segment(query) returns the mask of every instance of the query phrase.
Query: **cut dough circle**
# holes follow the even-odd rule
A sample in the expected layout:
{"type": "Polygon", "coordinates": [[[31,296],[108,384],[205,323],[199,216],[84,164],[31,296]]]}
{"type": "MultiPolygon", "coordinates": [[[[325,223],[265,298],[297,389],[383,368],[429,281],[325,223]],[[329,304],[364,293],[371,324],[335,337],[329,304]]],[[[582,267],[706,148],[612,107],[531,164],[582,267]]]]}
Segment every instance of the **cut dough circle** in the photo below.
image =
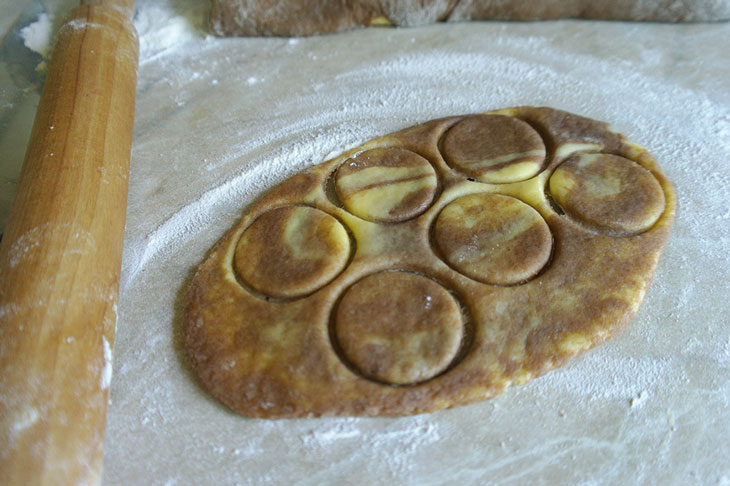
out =
{"type": "Polygon", "coordinates": [[[559,206],[571,217],[595,229],[614,234],[636,234],[648,229],[659,219],[665,208],[665,198],[661,186],[651,172],[632,161],[623,157],[605,154],[581,154],[570,157],[557,168],[550,178],[549,185],[550,193],[559,206]]]}
{"type": "Polygon", "coordinates": [[[335,189],[340,200],[348,211],[366,220],[377,222],[398,222],[412,218],[423,212],[431,204],[437,189],[437,176],[431,164],[423,157],[411,151],[399,148],[384,148],[365,151],[345,161],[338,169],[335,176],[335,189]]]}
{"type": "Polygon", "coordinates": [[[496,194],[474,194],[462,197],[448,204],[438,216],[434,229],[434,240],[442,257],[456,270],[478,281],[496,285],[510,285],[523,282],[536,275],[549,261],[552,244],[552,237],[548,225],[536,210],[514,197],[496,194]]]}
{"type": "Polygon", "coordinates": [[[347,290],[338,307],[335,319],[335,336],[345,359],[360,373],[367,377],[383,383],[402,385],[417,383],[431,378],[445,370],[457,354],[463,337],[463,325],[459,304],[449,292],[431,279],[415,274],[403,272],[384,272],[365,277],[347,290]]]}
{"type": "Polygon", "coordinates": [[[267,211],[257,218],[243,233],[235,249],[234,266],[236,273],[245,284],[267,296],[282,298],[293,298],[311,293],[326,284],[344,269],[350,255],[350,243],[347,231],[337,219],[318,209],[304,206],[288,206],[267,211]]]}
{"type": "Polygon", "coordinates": [[[541,137],[530,125],[518,119],[501,115],[482,115],[468,117],[457,123],[445,134],[441,146],[444,158],[453,168],[479,181],[491,183],[508,183],[521,181],[536,175],[542,168],[546,155],[546,150],[541,137]]]}

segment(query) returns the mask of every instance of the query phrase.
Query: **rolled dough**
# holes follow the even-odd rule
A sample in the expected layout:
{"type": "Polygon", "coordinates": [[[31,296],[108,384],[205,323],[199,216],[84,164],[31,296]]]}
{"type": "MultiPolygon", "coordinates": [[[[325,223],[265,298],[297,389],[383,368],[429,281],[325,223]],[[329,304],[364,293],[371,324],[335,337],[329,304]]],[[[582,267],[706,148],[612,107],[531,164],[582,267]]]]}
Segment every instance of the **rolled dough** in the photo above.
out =
{"type": "Polygon", "coordinates": [[[574,18],[674,22],[687,21],[713,21],[730,19],[730,0],[622,0],[607,2],[597,2],[589,0],[426,0],[360,0],[345,2],[338,0],[298,0],[283,2],[273,2],[266,0],[213,0],[209,26],[216,35],[253,35],[300,36],[328,33],[372,25],[416,26],[444,21],[455,22],[474,20],[534,20],[574,18]]]}
{"type": "Polygon", "coordinates": [[[599,122],[550,108],[519,107],[483,114],[438,119],[370,141],[335,158],[293,176],[267,192],[215,246],[192,280],[185,311],[185,343],[195,373],[206,390],[232,410],[248,416],[267,418],[339,415],[350,416],[407,415],[447,408],[493,397],[512,384],[521,384],[567,362],[622,329],[638,310],[666,241],[674,215],[675,197],[671,186],[650,154],[599,122]]]}

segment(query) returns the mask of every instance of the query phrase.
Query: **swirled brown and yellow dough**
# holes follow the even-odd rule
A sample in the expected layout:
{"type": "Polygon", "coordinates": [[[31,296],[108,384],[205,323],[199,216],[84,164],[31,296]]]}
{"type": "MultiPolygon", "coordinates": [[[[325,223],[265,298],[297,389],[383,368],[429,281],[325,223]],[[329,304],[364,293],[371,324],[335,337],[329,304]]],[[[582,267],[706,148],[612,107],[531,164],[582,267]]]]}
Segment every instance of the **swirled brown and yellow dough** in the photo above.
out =
{"type": "Polygon", "coordinates": [[[231,409],[247,416],[272,418],[338,415],[405,415],[432,411],[486,399],[566,363],[570,358],[604,341],[627,324],[641,303],[670,230],[675,210],[674,191],[653,158],[642,148],[613,133],[606,124],[550,108],[517,107],[486,113],[433,120],[374,140],[294,176],[265,193],[211,251],[193,278],[185,309],[185,342],[194,370],[205,389],[231,409]]]}

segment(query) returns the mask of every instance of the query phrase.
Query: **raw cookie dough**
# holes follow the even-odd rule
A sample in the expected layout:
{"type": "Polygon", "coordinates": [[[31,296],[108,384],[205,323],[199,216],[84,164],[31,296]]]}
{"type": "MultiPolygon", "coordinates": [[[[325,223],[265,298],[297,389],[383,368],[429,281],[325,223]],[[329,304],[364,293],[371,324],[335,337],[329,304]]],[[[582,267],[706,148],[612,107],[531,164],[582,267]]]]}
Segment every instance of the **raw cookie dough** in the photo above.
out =
{"type": "Polygon", "coordinates": [[[341,0],[294,0],[283,2],[272,2],[268,0],[212,0],[210,23],[212,31],[218,35],[238,35],[255,36],[264,35],[297,36],[330,33],[359,27],[377,25],[415,26],[447,21],[454,22],[473,20],[536,20],[568,18],[605,19],[674,22],[685,21],[714,21],[730,19],[730,0],[617,0],[602,2],[590,0],[353,0],[345,2],[341,0]]]}
{"type": "Polygon", "coordinates": [[[268,191],[213,248],[192,280],[185,311],[185,341],[193,369],[204,388],[231,409],[246,416],[272,418],[337,415],[354,416],[405,415],[432,411],[486,399],[557,367],[623,328],[640,306],[669,233],[675,210],[674,191],[651,155],[612,131],[606,124],[550,108],[517,107],[484,114],[437,119],[374,140],[294,176],[268,191]]]}

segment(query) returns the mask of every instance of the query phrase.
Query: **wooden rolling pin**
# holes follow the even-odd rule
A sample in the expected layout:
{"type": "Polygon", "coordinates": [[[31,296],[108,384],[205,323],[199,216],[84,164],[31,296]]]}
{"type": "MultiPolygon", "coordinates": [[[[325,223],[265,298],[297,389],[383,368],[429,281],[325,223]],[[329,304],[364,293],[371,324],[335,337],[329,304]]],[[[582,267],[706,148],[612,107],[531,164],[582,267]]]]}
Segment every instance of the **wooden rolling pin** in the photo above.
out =
{"type": "Polygon", "coordinates": [[[131,22],[134,0],[108,1],[101,0],[77,7],[60,30],[38,108],[11,212],[0,247],[0,485],[91,485],[100,484],[113,342],[124,230],[138,60],[138,37],[131,22]]]}

